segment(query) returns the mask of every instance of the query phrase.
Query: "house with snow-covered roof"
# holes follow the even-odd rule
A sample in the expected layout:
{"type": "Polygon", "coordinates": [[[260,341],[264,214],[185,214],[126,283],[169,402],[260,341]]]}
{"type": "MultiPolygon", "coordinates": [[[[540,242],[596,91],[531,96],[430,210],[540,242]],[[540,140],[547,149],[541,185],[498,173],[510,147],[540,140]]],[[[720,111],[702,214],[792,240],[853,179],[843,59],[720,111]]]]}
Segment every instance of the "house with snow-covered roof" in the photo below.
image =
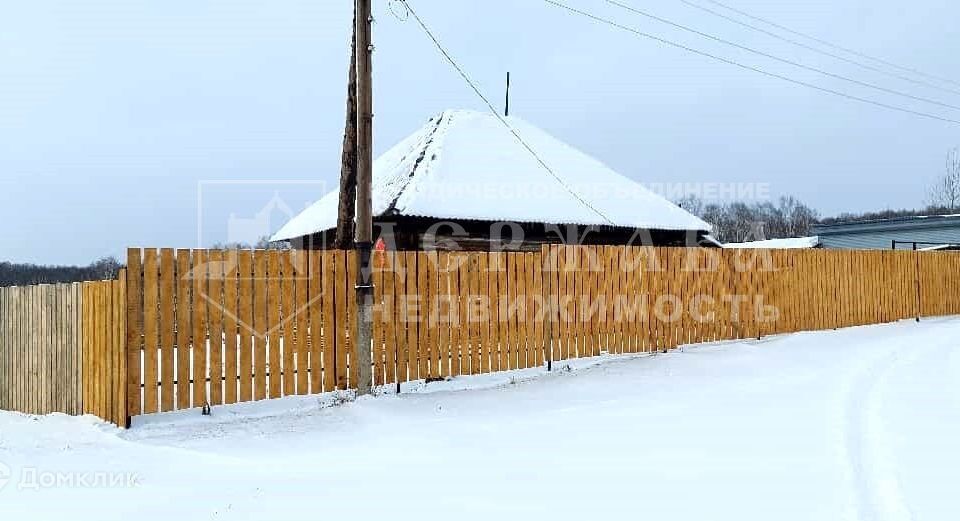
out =
{"type": "MultiPolygon", "coordinates": [[[[412,250],[432,248],[458,250],[532,250],[551,243],[619,245],[624,244],[670,246],[714,245],[705,239],[712,226],[650,190],[519,118],[507,117],[508,127],[495,115],[468,111],[445,111],[377,159],[374,164],[372,198],[375,232],[389,249],[412,250]]],[[[275,241],[290,241],[295,248],[321,249],[333,243],[338,215],[338,192],[333,191],[292,219],[271,238],[275,241]]]]}

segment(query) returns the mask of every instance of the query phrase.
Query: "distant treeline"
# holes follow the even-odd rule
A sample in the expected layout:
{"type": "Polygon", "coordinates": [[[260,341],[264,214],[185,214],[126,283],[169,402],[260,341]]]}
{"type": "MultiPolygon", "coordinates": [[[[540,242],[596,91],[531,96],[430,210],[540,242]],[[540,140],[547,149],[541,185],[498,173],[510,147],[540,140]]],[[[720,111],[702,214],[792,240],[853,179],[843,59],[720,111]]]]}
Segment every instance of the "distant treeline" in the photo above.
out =
{"type": "Polygon", "coordinates": [[[859,222],[906,217],[936,215],[943,215],[960,214],[960,208],[944,206],[929,206],[921,210],[914,209],[886,210],[874,212],[856,213],[844,213],[837,216],[823,219],[819,222],[823,224],[834,224],[840,222],[859,222]]]}
{"type": "Polygon", "coordinates": [[[46,266],[31,264],[16,264],[8,262],[0,262],[0,287],[77,282],[113,279],[117,277],[119,270],[123,267],[117,259],[112,257],[108,257],[99,260],[85,267],[75,266],[46,266]]]}
{"type": "Polygon", "coordinates": [[[843,213],[837,216],[821,219],[816,211],[792,197],[784,197],[775,202],[768,201],[749,203],[743,202],[707,203],[695,197],[687,197],[677,202],[678,205],[714,226],[712,235],[720,241],[726,243],[809,236],[813,234],[813,226],[817,224],[833,224],[841,222],[860,222],[916,216],[960,214],[960,207],[933,205],[920,209],[887,210],[861,213],[843,213]]]}
{"type": "Polygon", "coordinates": [[[751,241],[778,238],[801,237],[810,235],[812,226],[818,222],[818,215],[816,211],[792,197],[783,197],[775,202],[768,201],[748,203],[742,202],[718,203],[706,203],[698,198],[691,196],[679,201],[678,205],[714,226],[712,235],[718,240],[725,243],[751,241]]]}

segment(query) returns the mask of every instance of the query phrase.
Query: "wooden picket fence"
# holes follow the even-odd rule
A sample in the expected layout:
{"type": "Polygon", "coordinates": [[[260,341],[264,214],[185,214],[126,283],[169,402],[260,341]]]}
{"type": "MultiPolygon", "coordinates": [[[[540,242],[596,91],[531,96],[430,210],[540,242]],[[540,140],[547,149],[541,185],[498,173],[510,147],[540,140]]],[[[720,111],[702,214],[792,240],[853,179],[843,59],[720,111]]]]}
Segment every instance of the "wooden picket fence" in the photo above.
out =
{"type": "Polygon", "coordinates": [[[127,299],[127,325],[128,363],[127,386],[129,415],[136,415],[281,397],[296,394],[315,394],[351,387],[349,364],[355,310],[354,283],[356,276],[355,252],[233,251],[131,249],[128,253],[127,299]]]}
{"type": "MultiPolygon", "coordinates": [[[[537,252],[377,252],[374,256],[374,334],[372,352],[374,383],[381,386],[526,368],[596,355],[661,352],[682,345],[889,322],[903,319],[960,314],[960,255],[948,252],[793,250],[745,250],[548,246],[537,252]]],[[[354,357],[356,255],[350,252],[129,249],[128,266],[118,281],[0,289],[0,408],[35,413],[90,413],[126,426],[131,416],[356,388],[358,370],[354,357]]]]}
{"type": "Polygon", "coordinates": [[[125,342],[121,341],[125,333],[123,300],[124,283],[120,281],[82,283],[0,288],[0,409],[36,414],[59,412],[72,415],[92,414],[121,425],[126,421],[125,395],[123,386],[125,342]]]}
{"type": "MultiPolygon", "coordinates": [[[[376,386],[542,366],[545,362],[600,355],[665,351],[680,345],[885,322],[960,312],[960,254],[890,251],[742,250],[550,246],[537,253],[377,252],[374,257],[375,298],[373,356],[376,386]]],[[[128,258],[128,413],[134,415],[354,388],[357,376],[354,354],[356,256],[351,252],[158,250],[132,249],[128,258]]]]}

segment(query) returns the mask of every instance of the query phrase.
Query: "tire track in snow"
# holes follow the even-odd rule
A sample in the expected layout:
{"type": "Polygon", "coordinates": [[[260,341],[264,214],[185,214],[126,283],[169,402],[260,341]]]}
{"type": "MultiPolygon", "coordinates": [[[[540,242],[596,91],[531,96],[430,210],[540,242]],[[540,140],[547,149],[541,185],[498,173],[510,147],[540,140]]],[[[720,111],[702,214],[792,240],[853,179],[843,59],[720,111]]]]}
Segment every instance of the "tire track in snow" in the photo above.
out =
{"type": "Polygon", "coordinates": [[[846,479],[851,490],[852,503],[845,518],[861,521],[912,521],[913,517],[902,494],[893,452],[883,420],[883,403],[888,393],[890,377],[895,372],[916,362],[928,349],[918,343],[901,349],[893,349],[861,365],[846,378],[841,389],[841,434],[844,439],[842,449],[846,466],[846,479]]]}

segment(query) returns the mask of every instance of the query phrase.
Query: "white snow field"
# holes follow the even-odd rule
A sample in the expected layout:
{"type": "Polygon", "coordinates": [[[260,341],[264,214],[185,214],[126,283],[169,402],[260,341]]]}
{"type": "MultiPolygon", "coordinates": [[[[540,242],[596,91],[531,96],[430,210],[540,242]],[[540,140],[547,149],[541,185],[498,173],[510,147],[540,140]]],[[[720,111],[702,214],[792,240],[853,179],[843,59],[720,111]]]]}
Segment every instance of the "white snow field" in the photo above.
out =
{"type": "Polygon", "coordinates": [[[0,412],[0,478],[7,476],[0,494],[0,520],[71,520],[482,519],[554,519],[745,520],[957,520],[960,514],[960,319],[946,318],[694,347],[666,355],[584,361],[549,375],[537,370],[433,384],[406,394],[381,396],[323,408],[317,396],[214,410],[212,419],[193,411],[142,419],[127,433],[88,418],[36,417],[0,412]]]}

